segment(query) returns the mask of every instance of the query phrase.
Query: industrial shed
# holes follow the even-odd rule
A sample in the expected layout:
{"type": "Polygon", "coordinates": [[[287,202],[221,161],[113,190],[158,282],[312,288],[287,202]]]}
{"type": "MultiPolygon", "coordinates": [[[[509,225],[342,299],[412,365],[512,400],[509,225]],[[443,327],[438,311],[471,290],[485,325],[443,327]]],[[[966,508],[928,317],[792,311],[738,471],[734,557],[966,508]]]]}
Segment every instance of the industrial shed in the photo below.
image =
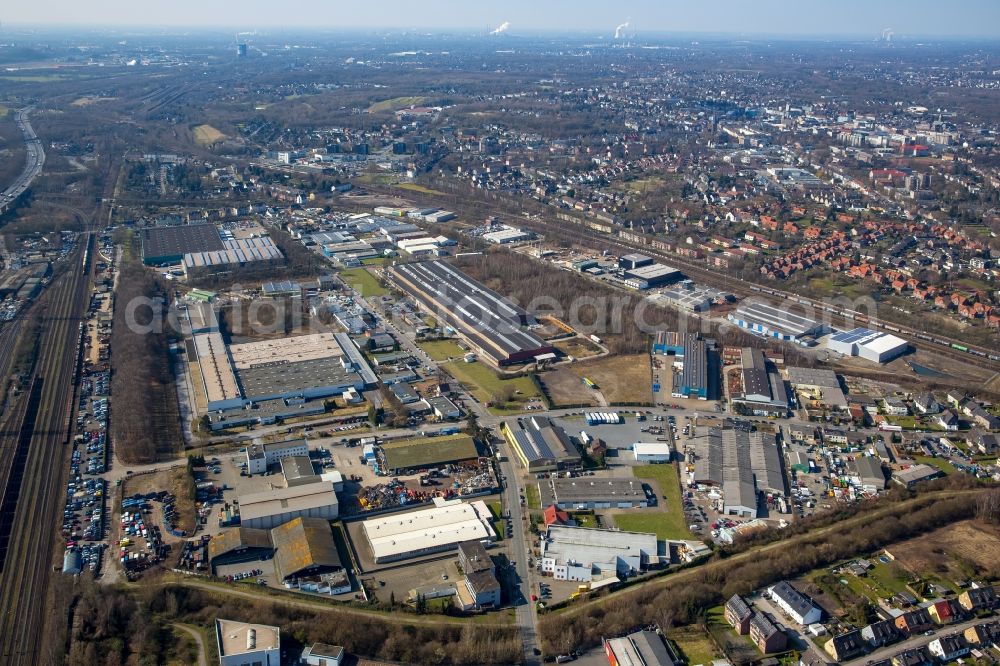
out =
{"type": "Polygon", "coordinates": [[[275,571],[282,581],[307,576],[315,576],[340,570],[344,568],[334,541],[329,521],[321,518],[300,517],[270,530],[270,536],[276,550],[275,557],[275,571]]]}
{"type": "Polygon", "coordinates": [[[314,517],[329,520],[337,519],[339,512],[339,505],[333,482],[322,481],[313,483],[239,496],[241,524],[245,527],[268,529],[278,526],[299,517],[314,517]]]}
{"type": "Polygon", "coordinates": [[[454,327],[475,352],[499,366],[532,361],[536,356],[555,352],[554,348],[523,327],[530,322],[528,313],[448,264],[440,261],[424,261],[395,265],[391,272],[393,279],[400,288],[419,302],[421,306],[454,327]]]}

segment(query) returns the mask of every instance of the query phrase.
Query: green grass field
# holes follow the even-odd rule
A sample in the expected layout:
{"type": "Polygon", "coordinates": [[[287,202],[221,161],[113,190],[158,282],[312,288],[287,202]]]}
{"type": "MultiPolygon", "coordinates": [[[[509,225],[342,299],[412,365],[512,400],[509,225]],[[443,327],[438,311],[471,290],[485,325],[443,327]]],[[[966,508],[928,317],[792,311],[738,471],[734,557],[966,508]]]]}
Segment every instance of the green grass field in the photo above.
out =
{"type": "Polygon", "coordinates": [[[672,630],[667,633],[668,638],[674,642],[683,654],[688,664],[710,664],[717,656],[718,652],[711,639],[706,633],[695,627],[691,626],[672,630]]]}
{"type": "Polygon", "coordinates": [[[447,362],[441,366],[457,380],[468,387],[481,403],[492,403],[490,410],[495,413],[506,413],[520,411],[520,405],[530,399],[540,398],[540,394],[531,377],[502,378],[487,366],[480,362],[466,363],[462,361],[447,362]],[[509,393],[511,399],[502,405],[497,404],[499,399],[509,393]]]}
{"type": "Polygon", "coordinates": [[[533,483],[530,483],[525,486],[525,498],[528,509],[541,509],[540,500],[540,493],[537,484],[533,483]]]}
{"type": "Polygon", "coordinates": [[[440,196],[444,196],[443,192],[422,186],[416,183],[404,182],[396,185],[397,189],[402,189],[429,195],[440,196]]]}
{"type": "Polygon", "coordinates": [[[656,482],[660,493],[659,500],[661,510],[619,514],[614,516],[615,525],[622,530],[640,532],[654,532],[658,539],[698,539],[688,529],[683,510],[677,471],[673,464],[657,464],[633,467],[633,472],[636,478],[656,482]],[[668,499],[663,499],[661,495],[666,495],[668,499]]]}
{"type": "Polygon", "coordinates": [[[462,358],[464,351],[454,340],[436,340],[432,341],[424,341],[417,344],[422,349],[435,361],[446,361],[452,358],[462,358]]]}
{"type": "Polygon", "coordinates": [[[957,471],[953,465],[949,461],[942,458],[927,456],[914,456],[914,460],[919,463],[925,464],[938,469],[947,474],[953,474],[957,471]]]}
{"type": "Polygon", "coordinates": [[[363,297],[383,296],[391,292],[387,289],[379,284],[378,280],[369,272],[362,268],[353,268],[340,271],[340,275],[344,282],[352,286],[359,291],[363,297]]]}

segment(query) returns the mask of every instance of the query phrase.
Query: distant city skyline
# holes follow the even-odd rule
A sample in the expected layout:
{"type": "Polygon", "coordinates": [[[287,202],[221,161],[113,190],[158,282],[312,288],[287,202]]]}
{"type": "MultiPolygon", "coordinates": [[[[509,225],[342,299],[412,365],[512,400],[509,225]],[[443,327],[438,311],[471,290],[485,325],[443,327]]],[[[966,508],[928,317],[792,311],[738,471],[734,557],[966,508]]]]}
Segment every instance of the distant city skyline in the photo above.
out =
{"type": "Polygon", "coordinates": [[[613,3],[594,0],[506,1],[501,3],[429,0],[417,3],[406,0],[387,0],[371,3],[323,2],[319,0],[243,0],[239,3],[177,0],[167,3],[138,3],[122,0],[45,0],[10,4],[0,15],[3,25],[197,27],[218,27],[265,30],[279,28],[433,30],[491,30],[509,23],[508,33],[547,31],[586,31],[606,34],[609,38],[626,22],[625,34],[632,32],[759,34],[790,36],[871,35],[873,39],[890,27],[896,37],[1000,38],[1000,0],[954,0],[948,4],[935,0],[842,0],[834,5],[786,0],[759,0],[753,4],[737,0],[719,0],[709,3],[644,0],[622,0],[613,3]]]}

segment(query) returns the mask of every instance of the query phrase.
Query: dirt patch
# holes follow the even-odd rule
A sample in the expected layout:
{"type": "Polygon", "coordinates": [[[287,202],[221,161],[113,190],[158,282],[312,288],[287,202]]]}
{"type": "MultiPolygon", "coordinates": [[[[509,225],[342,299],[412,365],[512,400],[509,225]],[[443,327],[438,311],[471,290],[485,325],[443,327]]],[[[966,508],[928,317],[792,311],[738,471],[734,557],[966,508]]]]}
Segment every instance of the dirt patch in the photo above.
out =
{"type": "Polygon", "coordinates": [[[595,356],[601,352],[600,348],[590,341],[579,337],[555,341],[552,345],[568,356],[572,356],[578,359],[583,359],[595,356]]]}
{"type": "Polygon", "coordinates": [[[219,142],[225,139],[226,135],[214,127],[206,124],[197,126],[193,128],[194,139],[197,144],[203,146],[211,145],[219,142]]]}
{"type": "Polygon", "coordinates": [[[970,520],[960,522],[919,537],[902,542],[888,549],[900,565],[921,576],[939,576],[948,580],[958,580],[977,575],[1000,576],[1000,560],[996,557],[1000,550],[1000,527],[970,520]]]}
{"type": "Polygon", "coordinates": [[[544,387],[554,407],[573,405],[599,405],[595,392],[584,386],[580,377],[564,368],[555,370],[545,372],[538,375],[539,380],[544,387]]]}
{"type": "MultiPolygon", "coordinates": [[[[610,404],[637,403],[648,404],[652,399],[652,383],[649,357],[645,354],[604,357],[590,362],[583,362],[567,367],[565,371],[576,376],[581,388],[584,376],[591,379],[598,387],[610,404]]],[[[585,394],[577,388],[577,397],[585,394]]]]}

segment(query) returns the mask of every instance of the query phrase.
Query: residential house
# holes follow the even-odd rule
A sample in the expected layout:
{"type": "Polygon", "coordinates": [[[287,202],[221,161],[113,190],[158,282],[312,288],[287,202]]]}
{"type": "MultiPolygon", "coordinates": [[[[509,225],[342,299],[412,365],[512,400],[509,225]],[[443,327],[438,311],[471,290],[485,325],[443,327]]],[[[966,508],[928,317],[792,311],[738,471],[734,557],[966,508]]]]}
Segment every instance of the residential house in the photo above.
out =
{"type": "Polygon", "coordinates": [[[894,655],[891,659],[892,666],[930,666],[934,663],[931,656],[926,647],[921,646],[913,649],[908,649],[894,655]]]}
{"type": "Polygon", "coordinates": [[[861,630],[862,638],[868,643],[871,648],[881,647],[895,642],[901,638],[901,637],[894,624],[888,620],[881,620],[868,625],[861,630]]]}
{"type": "Polygon", "coordinates": [[[989,433],[979,432],[971,440],[974,447],[981,453],[985,455],[994,455],[1000,452],[1000,435],[989,433]]]}
{"type": "Polygon", "coordinates": [[[933,621],[927,611],[922,608],[918,608],[903,613],[899,616],[895,618],[895,627],[906,635],[910,635],[930,629],[933,625],[933,621]]]}
{"type": "Polygon", "coordinates": [[[975,625],[966,629],[963,635],[967,643],[971,645],[979,645],[1000,644],[1000,621],[995,620],[975,625]]]}
{"type": "Polygon", "coordinates": [[[867,649],[867,645],[862,636],[861,631],[855,629],[846,633],[833,637],[824,646],[825,651],[832,657],[834,661],[846,661],[864,653],[867,649]]]}
{"type": "Polygon", "coordinates": [[[976,426],[990,430],[1000,430],[1000,418],[990,413],[980,405],[975,405],[967,412],[976,426]]]}
{"type": "Polygon", "coordinates": [[[734,629],[739,635],[745,635],[749,633],[750,625],[750,621],[754,614],[753,610],[740,595],[733,595],[726,603],[724,609],[724,615],[726,620],[734,629]]]}
{"type": "Polygon", "coordinates": [[[771,598],[781,610],[800,625],[808,625],[821,620],[822,616],[822,610],[816,606],[807,598],[786,581],[782,581],[768,588],[771,598]]]}
{"type": "Polygon", "coordinates": [[[920,395],[913,401],[913,405],[916,411],[923,415],[931,415],[939,413],[942,408],[940,404],[932,394],[928,392],[920,395]]]}
{"type": "Polygon", "coordinates": [[[932,655],[937,657],[944,663],[951,662],[968,654],[971,650],[969,645],[965,640],[962,634],[956,633],[939,637],[931,641],[928,645],[928,650],[932,655]]]}
{"type": "Polygon", "coordinates": [[[939,624],[945,625],[954,622],[957,618],[955,610],[950,600],[940,600],[930,605],[927,609],[929,615],[939,624]]]}
{"type": "Polygon", "coordinates": [[[967,589],[958,596],[958,602],[962,609],[968,612],[973,612],[984,609],[991,609],[995,607],[998,599],[996,589],[992,586],[985,586],[967,589]]]}
{"type": "Polygon", "coordinates": [[[948,431],[957,431],[959,427],[959,421],[955,412],[949,409],[937,414],[934,419],[934,423],[940,427],[948,431]]]}
{"type": "Polygon", "coordinates": [[[787,644],[787,636],[768,618],[762,613],[757,613],[750,619],[749,635],[751,639],[760,651],[764,654],[779,652],[783,651],[787,644]]]}
{"type": "Polygon", "coordinates": [[[886,414],[893,416],[907,416],[909,413],[909,409],[903,400],[894,396],[886,396],[881,403],[886,414]]]}
{"type": "Polygon", "coordinates": [[[546,527],[553,525],[576,525],[575,521],[571,519],[568,512],[560,509],[555,504],[551,504],[544,509],[543,514],[543,519],[546,527]]]}

